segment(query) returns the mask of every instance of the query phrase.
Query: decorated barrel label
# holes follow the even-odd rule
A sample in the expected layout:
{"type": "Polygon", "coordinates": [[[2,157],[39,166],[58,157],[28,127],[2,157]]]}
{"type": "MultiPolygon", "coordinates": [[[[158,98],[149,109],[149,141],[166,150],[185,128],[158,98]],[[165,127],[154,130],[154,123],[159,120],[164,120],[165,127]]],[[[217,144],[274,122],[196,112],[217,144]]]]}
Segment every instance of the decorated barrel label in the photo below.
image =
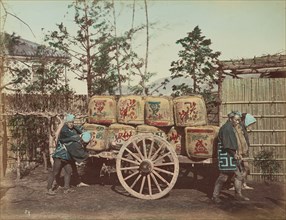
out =
{"type": "Polygon", "coordinates": [[[146,124],[156,126],[171,126],[174,124],[173,115],[173,105],[172,98],[170,97],[147,97],[145,101],[145,120],[146,124]]]}
{"type": "Polygon", "coordinates": [[[212,158],[214,154],[214,149],[216,149],[217,141],[217,137],[219,129],[219,127],[215,126],[200,126],[198,127],[186,127],[185,130],[186,152],[189,157],[208,158],[212,158]]]}
{"type": "Polygon", "coordinates": [[[86,147],[88,150],[92,150],[99,151],[106,150],[108,147],[105,142],[106,142],[105,140],[107,133],[107,127],[102,125],[94,124],[90,124],[86,123],[85,125],[84,123],[83,129],[92,133],[92,138],[91,140],[86,147]]]}
{"type": "Polygon", "coordinates": [[[107,134],[107,142],[112,143],[110,142],[114,142],[117,145],[121,145],[123,144],[136,134],[136,130],[133,126],[120,124],[113,124],[109,126],[107,134]]]}
{"type": "Polygon", "coordinates": [[[150,133],[158,136],[166,140],[167,138],[167,136],[164,131],[156,127],[147,125],[138,125],[136,128],[136,130],[137,134],[144,133],[150,133]]]}
{"type": "Polygon", "coordinates": [[[176,127],[177,128],[173,127],[169,130],[169,131],[167,135],[167,139],[170,144],[172,145],[175,150],[176,153],[178,154],[182,154],[182,143],[183,145],[182,140],[182,131],[181,131],[176,127]]]}
{"type": "Polygon", "coordinates": [[[178,97],[173,100],[174,104],[175,125],[183,127],[190,126],[197,126],[206,125],[207,123],[207,114],[205,102],[201,96],[181,96],[183,97],[178,97]]]}
{"type": "Polygon", "coordinates": [[[89,103],[88,110],[88,119],[89,123],[102,124],[109,124],[116,123],[116,102],[114,97],[112,96],[93,96],[90,101],[89,103]]]}
{"type": "Polygon", "coordinates": [[[134,125],[140,124],[144,124],[144,101],[143,97],[139,96],[121,96],[119,100],[117,105],[118,111],[118,121],[119,123],[130,124],[136,124],[134,125]]]}

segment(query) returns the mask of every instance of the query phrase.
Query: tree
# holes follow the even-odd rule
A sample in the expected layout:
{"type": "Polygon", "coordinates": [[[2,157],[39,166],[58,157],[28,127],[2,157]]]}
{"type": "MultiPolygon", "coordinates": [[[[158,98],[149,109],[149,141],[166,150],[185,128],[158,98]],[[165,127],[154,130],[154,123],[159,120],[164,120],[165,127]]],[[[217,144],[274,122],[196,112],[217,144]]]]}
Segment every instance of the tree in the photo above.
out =
{"type": "Polygon", "coordinates": [[[2,35],[4,48],[6,48],[4,55],[6,60],[3,67],[8,80],[8,81],[0,87],[1,90],[10,90],[18,92],[47,94],[48,93],[70,93],[73,91],[68,87],[68,82],[65,76],[65,67],[69,61],[68,57],[63,55],[55,55],[56,51],[50,49],[43,45],[38,45],[34,43],[30,43],[14,33],[10,35],[6,33],[2,35]],[[23,51],[27,47],[31,56],[26,55],[23,51]]]}
{"type": "Polygon", "coordinates": [[[128,31],[121,36],[117,36],[116,29],[116,22],[114,5],[112,2],[95,0],[91,1],[84,0],[80,1],[75,1],[70,5],[68,7],[69,9],[74,8],[74,23],[76,31],[73,34],[73,30],[69,30],[63,23],[57,24],[57,30],[48,32],[46,39],[50,46],[64,51],[70,55],[73,60],[70,64],[69,69],[76,74],[76,78],[80,80],[86,81],[87,87],[87,92],[89,97],[95,94],[99,95],[107,92],[111,94],[114,94],[116,88],[114,86],[119,83],[119,89],[121,92],[121,82],[126,81],[126,76],[122,76],[120,73],[120,69],[125,69],[126,61],[130,55],[129,51],[130,47],[128,40],[130,40],[130,33],[140,30],[140,28],[136,28],[128,31]],[[111,22],[112,18],[111,10],[113,7],[113,22],[111,22]]]}
{"type": "Polygon", "coordinates": [[[176,43],[181,45],[184,50],[180,50],[178,54],[179,58],[177,61],[173,61],[170,68],[171,74],[172,79],[181,77],[188,78],[192,78],[193,82],[192,86],[183,83],[179,85],[174,85],[172,89],[173,89],[175,96],[193,94],[191,93],[200,94],[209,94],[217,80],[218,79],[217,64],[216,64],[221,53],[219,52],[215,52],[210,48],[211,40],[202,35],[201,29],[197,25],[193,31],[188,33],[186,37],[179,39],[176,43]]]}
{"type": "MultiPolygon", "coordinates": [[[[154,84],[149,85],[147,84],[154,75],[155,77],[156,73],[148,72],[148,67],[149,47],[150,37],[149,32],[149,28],[154,24],[150,24],[149,21],[148,7],[147,0],[144,0],[145,19],[146,21],[145,27],[146,29],[146,47],[145,58],[140,58],[133,50],[131,53],[131,62],[130,66],[131,68],[129,72],[132,76],[136,76],[139,77],[139,82],[137,85],[133,86],[129,86],[130,91],[135,94],[142,95],[151,95],[159,86],[158,86],[154,84]],[[158,87],[155,89],[153,88],[158,87]]],[[[133,3],[132,28],[134,23],[135,7],[135,0],[133,3]]]]}
{"type": "Polygon", "coordinates": [[[98,73],[94,72],[95,65],[99,65],[95,63],[96,60],[100,62],[100,55],[99,46],[106,41],[109,35],[107,30],[108,28],[107,23],[104,18],[109,11],[110,5],[99,6],[98,1],[74,1],[68,8],[74,8],[74,22],[76,30],[75,33],[67,28],[62,22],[57,25],[57,30],[47,32],[45,40],[50,44],[48,45],[56,49],[64,51],[70,55],[73,60],[69,66],[69,70],[74,72],[79,80],[86,80],[87,84],[88,94],[90,97],[93,93],[93,83],[95,79],[100,77],[98,73]]]}
{"type": "MultiPolygon", "coordinates": [[[[10,131],[13,138],[11,143],[11,150],[15,152],[17,163],[17,179],[20,179],[22,163],[22,159],[26,157],[29,163],[31,160],[44,161],[45,169],[47,169],[47,164],[48,148],[55,145],[54,134],[56,130],[55,120],[60,119],[59,116],[64,113],[63,109],[61,113],[50,112],[43,103],[37,99],[35,100],[36,106],[23,107],[21,96],[14,104],[21,109],[9,108],[13,104],[8,101],[7,106],[5,104],[5,97],[3,93],[8,90],[17,92],[16,98],[21,92],[30,94],[34,93],[39,94],[63,94],[68,96],[74,92],[69,88],[65,73],[65,68],[69,61],[68,57],[65,54],[42,45],[38,45],[34,43],[22,39],[14,33],[11,36],[3,31],[0,35],[1,68],[0,79],[0,84],[1,122],[1,149],[8,141],[6,127],[6,118],[9,118],[10,131]],[[30,109],[37,108],[36,112],[30,109]],[[38,159],[39,153],[43,155],[38,159]],[[25,53],[28,48],[29,53],[25,53]],[[5,73],[5,83],[3,81],[5,73]]],[[[4,10],[3,22],[1,27],[5,27],[5,22],[8,15],[18,19],[28,27],[33,34],[31,27],[21,19],[15,15],[6,10],[4,3],[0,0],[1,5],[4,10]]],[[[37,96],[30,96],[32,99],[37,96]]]]}

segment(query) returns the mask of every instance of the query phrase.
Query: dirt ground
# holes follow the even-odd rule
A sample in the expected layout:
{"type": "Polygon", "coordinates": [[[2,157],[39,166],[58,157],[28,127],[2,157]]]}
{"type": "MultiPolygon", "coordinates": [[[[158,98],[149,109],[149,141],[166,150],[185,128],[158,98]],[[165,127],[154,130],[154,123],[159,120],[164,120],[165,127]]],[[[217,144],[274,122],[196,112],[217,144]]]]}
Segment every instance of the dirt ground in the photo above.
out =
{"type": "Polygon", "coordinates": [[[89,171],[87,177],[86,181],[90,183],[90,187],[74,187],[75,191],[69,194],[65,194],[60,189],[55,196],[50,196],[46,194],[46,188],[48,173],[43,171],[43,167],[39,166],[18,182],[13,181],[16,175],[12,174],[7,175],[1,182],[1,207],[0,220],[33,219],[59,219],[72,220],[77,219],[81,220],[90,219],[169,219],[255,219],[286,219],[285,185],[281,183],[269,183],[271,184],[249,182],[249,185],[253,186],[255,190],[244,190],[244,194],[250,198],[250,201],[237,201],[233,199],[234,191],[224,190],[222,194],[223,203],[219,205],[214,204],[210,199],[215,178],[198,174],[198,181],[195,183],[192,173],[186,169],[180,176],[175,186],[167,196],[158,200],[141,200],[128,195],[118,182],[115,174],[106,178],[104,184],[99,184],[98,176],[89,171]]]}

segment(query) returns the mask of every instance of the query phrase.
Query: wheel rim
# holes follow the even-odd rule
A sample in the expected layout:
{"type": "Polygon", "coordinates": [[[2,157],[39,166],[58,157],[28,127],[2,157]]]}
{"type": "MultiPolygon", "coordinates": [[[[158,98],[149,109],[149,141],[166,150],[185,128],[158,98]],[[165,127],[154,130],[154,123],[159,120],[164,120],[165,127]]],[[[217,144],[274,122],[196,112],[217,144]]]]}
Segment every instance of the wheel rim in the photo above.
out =
{"type": "Polygon", "coordinates": [[[178,176],[179,170],[179,164],[177,156],[172,146],[165,140],[155,135],[140,134],[130,138],[121,148],[117,156],[116,167],[118,178],[121,184],[125,189],[128,192],[135,197],[143,199],[157,199],[162,197],[168,193],[174,186],[178,176]]]}

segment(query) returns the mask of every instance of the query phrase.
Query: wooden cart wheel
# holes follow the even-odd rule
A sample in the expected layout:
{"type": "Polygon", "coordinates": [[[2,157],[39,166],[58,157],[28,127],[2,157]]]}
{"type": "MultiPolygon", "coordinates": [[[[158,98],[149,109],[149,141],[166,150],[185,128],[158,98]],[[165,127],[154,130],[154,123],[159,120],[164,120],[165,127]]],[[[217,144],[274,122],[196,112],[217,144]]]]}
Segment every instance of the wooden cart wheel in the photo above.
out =
{"type": "Polygon", "coordinates": [[[165,140],[156,135],[148,134],[140,134],[132,137],[122,146],[117,156],[116,163],[116,169],[119,181],[126,191],[138,198],[151,200],[160,198],[164,196],[172,189],[176,182],[179,171],[179,163],[178,158],[172,146],[165,140]]]}

